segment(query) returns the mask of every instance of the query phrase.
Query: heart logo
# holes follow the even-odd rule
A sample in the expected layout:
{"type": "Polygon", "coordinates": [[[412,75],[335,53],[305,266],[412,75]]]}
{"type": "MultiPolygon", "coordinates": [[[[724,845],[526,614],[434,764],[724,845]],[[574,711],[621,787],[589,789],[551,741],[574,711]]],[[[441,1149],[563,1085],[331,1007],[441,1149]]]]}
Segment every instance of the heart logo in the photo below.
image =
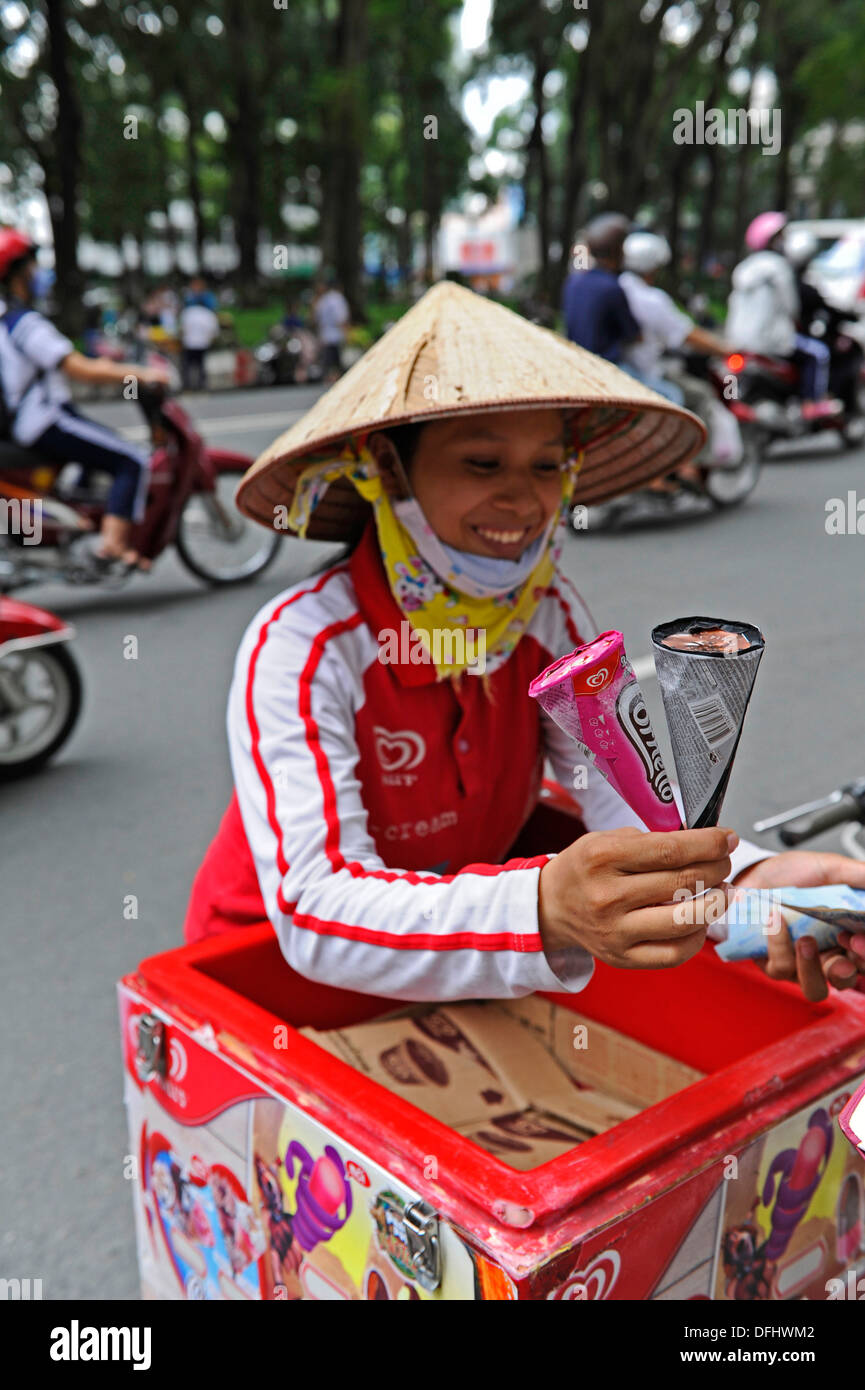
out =
{"type": "Polygon", "coordinates": [[[559,1301],[600,1301],[608,1298],[617,1280],[620,1271],[621,1261],[619,1253],[615,1250],[610,1249],[597,1254],[584,1269],[572,1273],[564,1284],[548,1295],[548,1300],[559,1301]]]}
{"type": "Polygon", "coordinates": [[[606,682],[609,676],[609,671],[605,668],[601,668],[600,670],[591,675],[586,678],[586,684],[592,688],[599,688],[606,682]]]}
{"type": "Polygon", "coordinates": [[[405,769],[409,770],[417,766],[426,754],[426,744],[420,734],[410,730],[390,731],[375,725],[374,730],[376,752],[381,766],[387,772],[405,769]]]}

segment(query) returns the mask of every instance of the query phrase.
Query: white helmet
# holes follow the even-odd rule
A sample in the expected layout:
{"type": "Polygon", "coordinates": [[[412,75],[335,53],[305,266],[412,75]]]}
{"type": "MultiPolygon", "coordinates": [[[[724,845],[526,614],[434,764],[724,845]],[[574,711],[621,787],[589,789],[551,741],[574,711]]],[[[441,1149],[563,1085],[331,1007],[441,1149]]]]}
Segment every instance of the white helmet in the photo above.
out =
{"type": "Polygon", "coordinates": [[[651,273],[670,263],[672,256],[671,248],[665,238],[656,234],[645,232],[635,232],[628,235],[624,243],[624,263],[626,269],[641,274],[651,273]]]}
{"type": "Polygon", "coordinates": [[[803,227],[791,229],[785,232],[783,244],[784,254],[791,263],[798,267],[803,267],[809,263],[817,253],[819,246],[816,236],[809,229],[803,227]]]}

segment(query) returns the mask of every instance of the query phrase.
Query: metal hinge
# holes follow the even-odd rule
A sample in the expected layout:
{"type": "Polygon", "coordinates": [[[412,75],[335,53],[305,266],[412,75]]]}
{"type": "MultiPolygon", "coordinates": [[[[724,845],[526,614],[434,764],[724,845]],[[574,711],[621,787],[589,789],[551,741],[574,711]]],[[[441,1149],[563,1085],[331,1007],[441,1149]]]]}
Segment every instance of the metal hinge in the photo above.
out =
{"type": "Polygon", "coordinates": [[[426,1290],[432,1292],[441,1284],[441,1251],[438,1216],[434,1210],[421,1199],[407,1206],[404,1211],[404,1221],[411,1262],[418,1283],[426,1290]]]}
{"type": "Polygon", "coordinates": [[[138,1076],[141,1081],[146,1081],[157,1075],[166,1076],[165,1026],[159,1018],[153,1014],[143,1014],[139,1019],[137,1032],[138,1036],[135,1065],[138,1076]]]}

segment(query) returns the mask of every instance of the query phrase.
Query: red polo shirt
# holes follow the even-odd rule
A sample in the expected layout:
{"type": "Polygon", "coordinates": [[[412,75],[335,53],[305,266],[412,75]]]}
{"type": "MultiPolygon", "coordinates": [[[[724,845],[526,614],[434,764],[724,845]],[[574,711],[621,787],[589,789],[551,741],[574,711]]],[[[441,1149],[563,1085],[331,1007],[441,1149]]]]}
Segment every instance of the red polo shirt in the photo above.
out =
{"type": "MultiPolygon", "coordinates": [[[[559,575],[546,592],[512,655],[487,678],[465,673],[455,681],[437,679],[433,664],[380,660],[382,631],[399,633],[404,617],[390,591],[372,523],[351,558],[275,597],[256,615],[240,646],[229,703],[228,734],[236,790],[194,883],[185,928],[187,941],[270,919],[291,965],[301,973],[331,984],[400,998],[435,999],[520,995],[538,989],[580,989],[591,973],[591,960],[583,951],[564,952],[554,973],[542,950],[537,921],[537,879],[548,855],[500,863],[537,803],[545,756],[550,758],[559,781],[569,789],[575,757],[570,743],[527,694],[529,682],[552,661],[597,632],[571,583],[559,575]]],[[[580,799],[587,825],[593,807],[595,824],[641,824],[599,778],[580,799]]]]}

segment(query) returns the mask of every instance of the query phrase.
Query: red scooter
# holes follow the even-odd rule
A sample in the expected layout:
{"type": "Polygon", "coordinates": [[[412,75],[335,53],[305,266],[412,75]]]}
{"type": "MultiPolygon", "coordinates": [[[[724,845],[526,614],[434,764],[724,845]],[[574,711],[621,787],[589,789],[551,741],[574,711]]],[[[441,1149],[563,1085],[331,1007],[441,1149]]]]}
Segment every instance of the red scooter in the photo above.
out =
{"type": "MultiPolygon", "coordinates": [[[[253,461],[246,455],[205,445],[182,406],[161,388],[140,388],[138,401],[150,428],[153,447],[146,514],[131,536],[131,543],[143,557],[152,560],[173,543],[187,570],[209,585],[223,585],[246,581],[262,573],[276,556],[281,538],[244,518],[232,503],[237,482],[253,461]]],[[[114,587],[128,576],[95,575],[85,553],[93,532],[99,528],[111,480],[107,475],[90,473],[82,486],[66,481],[76,466],[52,464],[34,452],[7,441],[0,441],[0,501],[7,523],[0,530],[0,593],[49,580],[114,587]]]]}
{"type": "Polygon", "coordinates": [[[799,438],[827,430],[834,431],[846,447],[857,448],[865,441],[865,369],[862,347],[853,337],[838,332],[831,343],[832,353],[829,378],[829,394],[839,403],[836,412],[811,418],[803,414],[799,391],[800,367],[793,361],[737,351],[717,364],[719,372],[735,378],[737,385],[736,405],[741,424],[748,422],[759,440],[761,455],[774,440],[799,438]]]}
{"type": "Polygon", "coordinates": [[[77,664],[68,646],[75,630],[62,620],[39,608],[0,595],[0,783],[40,768],[69,737],[79,716],[82,700],[82,684],[77,664]]]}

